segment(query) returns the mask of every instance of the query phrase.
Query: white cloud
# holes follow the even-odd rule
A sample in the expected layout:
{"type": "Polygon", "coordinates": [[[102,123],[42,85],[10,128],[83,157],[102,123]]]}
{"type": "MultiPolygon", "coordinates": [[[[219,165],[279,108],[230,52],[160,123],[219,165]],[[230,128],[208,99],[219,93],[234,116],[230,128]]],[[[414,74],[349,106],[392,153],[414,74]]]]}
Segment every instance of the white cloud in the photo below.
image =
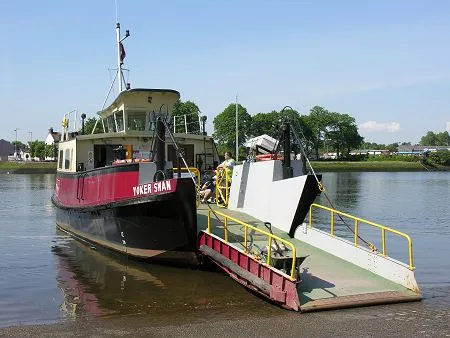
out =
{"type": "Polygon", "coordinates": [[[401,130],[400,125],[398,122],[383,123],[381,122],[372,121],[368,121],[359,125],[359,129],[362,131],[371,132],[378,132],[382,131],[395,132],[401,130]]]}
{"type": "Polygon", "coordinates": [[[450,133],[450,122],[446,122],[446,131],[449,131],[450,133]]]}

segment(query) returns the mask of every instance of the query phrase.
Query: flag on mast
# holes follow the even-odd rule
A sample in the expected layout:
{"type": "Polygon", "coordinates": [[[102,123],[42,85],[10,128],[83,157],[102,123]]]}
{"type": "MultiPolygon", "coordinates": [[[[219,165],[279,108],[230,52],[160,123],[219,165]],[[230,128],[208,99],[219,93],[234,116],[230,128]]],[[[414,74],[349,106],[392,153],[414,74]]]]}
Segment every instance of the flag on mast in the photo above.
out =
{"type": "Polygon", "coordinates": [[[120,41],[119,45],[120,51],[120,60],[122,64],[124,59],[125,58],[126,54],[123,44],[120,41]]]}

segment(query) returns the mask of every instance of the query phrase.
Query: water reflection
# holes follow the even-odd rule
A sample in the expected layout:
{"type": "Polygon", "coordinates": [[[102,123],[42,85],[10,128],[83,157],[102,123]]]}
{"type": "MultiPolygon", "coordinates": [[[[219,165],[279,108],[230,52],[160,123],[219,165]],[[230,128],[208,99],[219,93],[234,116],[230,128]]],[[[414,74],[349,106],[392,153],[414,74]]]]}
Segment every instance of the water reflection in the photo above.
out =
{"type": "Polygon", "coordinates": [[[262,302],[244,290],[229,278],[220,273],[163,266],[132,260],[105,250],[92,248],[59,232],[52,250],[56,258],[57,283],[63,297],[60,307],[63,317],[91,317],[142,313],[155,315],[170,314],[181,317],[186,315],[185,311],[210,309],[257,302],[262,302]]]}

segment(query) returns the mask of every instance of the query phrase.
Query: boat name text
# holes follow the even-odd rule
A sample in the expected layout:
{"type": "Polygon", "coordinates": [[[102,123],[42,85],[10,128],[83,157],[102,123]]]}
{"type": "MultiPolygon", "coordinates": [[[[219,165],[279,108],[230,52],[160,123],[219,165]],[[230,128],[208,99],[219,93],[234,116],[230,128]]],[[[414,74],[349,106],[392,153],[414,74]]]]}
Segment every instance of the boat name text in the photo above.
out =
{"type": "Polygon", "coordinates": [[[133,196],[137,196],[151,194],[155,194],[167,192],[171,192],[175,190],[175,186],[173,185],[172,184],[171,180],[167,180],[163,181],[153,182],[132,187],[133,191],[133,196]]]}

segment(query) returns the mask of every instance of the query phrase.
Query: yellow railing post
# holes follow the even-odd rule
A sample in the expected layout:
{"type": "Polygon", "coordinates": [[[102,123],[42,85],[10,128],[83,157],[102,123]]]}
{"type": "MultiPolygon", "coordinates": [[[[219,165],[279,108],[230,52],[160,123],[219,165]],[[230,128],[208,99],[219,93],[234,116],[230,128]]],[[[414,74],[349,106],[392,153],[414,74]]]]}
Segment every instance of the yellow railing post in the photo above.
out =
{"type": "Polygon", "coordinates": [[[208,218],[207,223],[208,229],[208,233],[211,233],[211,210],[209,210],[208,213],[208,218]]]}
{"type": "Polygon", "coordinates": [[[358,246],[358,221],[356,218],[354,221],[354,228],[355,226],[354,235],[354,245],[357,246],[358,246]]]}
{"type": "Polygon", "coordinates": [[[295,246],[293,246],[292,251],[292,261],[291,274],[291,278],[294,279],[295,279],[296,261],[296,250],[295,246]]]}
{"type": "Polygon", "coordinates": [[[385,238],[386,240],[385,235],[385,229],[383,226],[382,231],[382,255],[385,256],[386,256],[386,247],[385,238]]]}
{"type": "Polygon", "coordinates": [[[228,218],[226,215],[224,219],[224,224],[225,238],[225,242],[228,243],[228,218]]]}
{"type": "Polygon", "coordinates": [[[410,265],[410,269],[413,270],[414,268],[413,263],[412,246],[412,242],[409,236],[408,237],[409,249],[410,265]]]}
{"type": "Polygon", "coordinates": [[[270,266],[271,249],[272,245],[272,238],[270,235],[268,238],[268,255],[266,264],[270,266]]]}
{"type": "Polygon", "coordinates": [[[247,227],[248,226],[244,225],[244,245],[246,254],[248,252],[247,239],[247,227]]]}

